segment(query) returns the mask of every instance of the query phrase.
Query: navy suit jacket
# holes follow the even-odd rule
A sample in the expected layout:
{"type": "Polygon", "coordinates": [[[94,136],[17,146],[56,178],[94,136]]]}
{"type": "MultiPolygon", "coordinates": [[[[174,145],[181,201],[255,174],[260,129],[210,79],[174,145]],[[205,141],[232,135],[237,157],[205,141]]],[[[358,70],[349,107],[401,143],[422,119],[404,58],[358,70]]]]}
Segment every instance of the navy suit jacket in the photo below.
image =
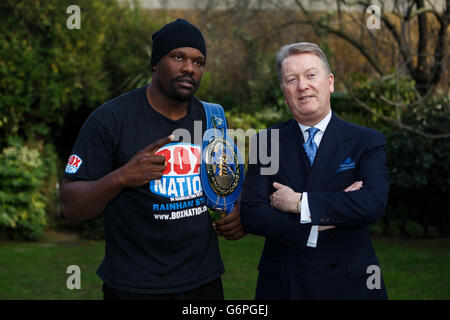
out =
{"type": "Polygon", "coordinates": [[[354,125],[341,120],[333,114],[322,139],[312,167],[308,163],[303,147],[304,139],[297,121],[291,120],[268,129],[268,150],[271,150],[270,130],[279,129],[279,169],[275,175],[261,175],[260,170],[263,166],[259,160],[257,164],[249,164],[241,202],[241,218],[243,227],[246,232],[267,237],[258,268],[259,274],[255,299],[387,299],[383,277],[379,274],[380,289],[368,289],[367,280],[376,285],[376,275],[367,271],[368,266],[375,265],[379,266],[370,238],[369,225],[377,220],[383,212],[387,203],[389,188],[389,178],[385,155],[386,141],[382,134],[374,130],[354,125]],[[269,197],[274,191],[273,182],[278,182],[288,186],[297,192],[307,192],[312,224],[300,224],[300,214],[286,213],[271,207],[269,197]],[[320,232],[316,248],[307,247],[306,244],[312,225],[335,225],[336,229],[320,232]],[[342,192],[347,187],[359,180],[363,181],[363,189],[351,192],[342,192]],[[342,165],[348,157],[354,164],[354,168],[342,165]]]}

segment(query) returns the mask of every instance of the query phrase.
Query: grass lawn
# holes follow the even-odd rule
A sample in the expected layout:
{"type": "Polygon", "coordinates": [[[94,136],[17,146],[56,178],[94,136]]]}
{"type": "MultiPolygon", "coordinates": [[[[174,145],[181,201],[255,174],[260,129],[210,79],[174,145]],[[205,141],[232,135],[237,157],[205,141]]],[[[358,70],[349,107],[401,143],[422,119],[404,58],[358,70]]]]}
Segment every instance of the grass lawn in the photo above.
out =
{"type": "MultiPolygon", "coordinates": [[[[49,233],[43,241],[33,243],[21,242],[0,242],[0,299],[102,299],[101,282],[95,272],[104,255],[104,241],[62,240],[55,233],[49,233]],[[66,273],[67,267],[74,264],[81,268],[81,290],[69,290],[66,286],[66,280],[70,275],[66,273]]],[[[414,240],[376,238],[374,242],[390,299],[450,299],[450,239],[414,240]]],[[[256,269],[263,244],[263,238],[249,235],[238,241],[230,241],[220,238],[220,244],[226,272],[223,276],[225,299],[253,299],[257,275],[256,269]]]]}

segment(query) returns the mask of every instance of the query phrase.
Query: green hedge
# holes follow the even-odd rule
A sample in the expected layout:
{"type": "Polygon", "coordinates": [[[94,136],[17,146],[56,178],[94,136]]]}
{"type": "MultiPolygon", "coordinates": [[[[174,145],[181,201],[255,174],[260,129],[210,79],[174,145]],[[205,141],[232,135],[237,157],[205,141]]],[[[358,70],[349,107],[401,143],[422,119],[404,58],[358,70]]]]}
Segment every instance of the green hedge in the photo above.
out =
{"type": "Polygon", "coordinates": [[[9,139],[9,145],[3,149],[0,155],[0,238],[32,240],[38,240],[43,234],[43,230],[49,224],[48,213],[53,211],[56,206],[56,196],[55,179],[57,175],[56,156],[52,147],[27,146],[19,139],[9,139]]]}
{"type": "MultiPolygon", "coordinates": [[[[146,51],[146,45],[157,26],[154,20],[147,18],[140,10],[129,7],[123,2],[112,0],[81,0],[76,2],[81,11],[81,29],[68,29],[65,21],[70,17],[66,12],[68,6],[74,4],[71,0],[48,0],[44,1],[24,0],[3,0],[0,5],[0,95],[0,146],[5,146],[7,136],[17,135],[26,138],[39,136],[50,142],[55,141],[64,146],[72,144],[77,136],[69,135],[63,130],[75,122],[78,130],[83,120],[77,118],[77,112],[88,113],[110,99],[119,95],[125,91],[123,86],[126,79],[143,70],[150,74],[149,61],[146,51]]],[[[60,154],[67,158],[67,148],[60,154]]]]}

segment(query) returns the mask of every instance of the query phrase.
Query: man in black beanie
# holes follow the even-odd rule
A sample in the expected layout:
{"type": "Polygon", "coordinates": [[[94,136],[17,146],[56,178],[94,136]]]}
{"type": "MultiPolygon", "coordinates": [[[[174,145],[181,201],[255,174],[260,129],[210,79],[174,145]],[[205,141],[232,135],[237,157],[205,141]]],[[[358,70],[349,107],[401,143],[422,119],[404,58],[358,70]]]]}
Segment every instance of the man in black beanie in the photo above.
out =
{"type": "Polygon", "coordinates": [[[238,207],[225,218],[213,223],[208,213],[199,175],[201,146],[192,141],[175,141],[172,133],[177,129],[184,129],[195,137],[194,122],[203,124],[202,131],[206,129],[204,108],[194,95],[199,86],[206,62],[206,47],[204,38],[198,28],[182,18],[166,25],[153,35],[153,48],[151,60],[152,83],[124,94],[104,104],[88,117],[82,128],[68,161],[60,191],[61,211],[67,219],[80,221],[90,219],[103,214],[106,244],[105,257],[97,271],[103,283],[104,299],[152,299],[161,300],[184,299],[223,299],[221,275],[224,271],[214,227],[224,238],[236,240],[243,236],[238,207]]]}

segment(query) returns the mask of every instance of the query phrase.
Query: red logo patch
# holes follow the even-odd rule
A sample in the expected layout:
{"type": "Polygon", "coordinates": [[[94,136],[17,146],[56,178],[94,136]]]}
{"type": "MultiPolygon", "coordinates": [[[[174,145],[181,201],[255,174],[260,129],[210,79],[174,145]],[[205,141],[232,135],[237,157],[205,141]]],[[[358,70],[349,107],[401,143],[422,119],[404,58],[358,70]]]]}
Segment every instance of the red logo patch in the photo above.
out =
{"type": "Polygon", "coordinates": [[[68,162],[66,167],[65,172],[71,174],[76,173],[77,171],[80,167],[83,161],[82,160],[80,157],[74,154],[69,157],[68,162]]]}

